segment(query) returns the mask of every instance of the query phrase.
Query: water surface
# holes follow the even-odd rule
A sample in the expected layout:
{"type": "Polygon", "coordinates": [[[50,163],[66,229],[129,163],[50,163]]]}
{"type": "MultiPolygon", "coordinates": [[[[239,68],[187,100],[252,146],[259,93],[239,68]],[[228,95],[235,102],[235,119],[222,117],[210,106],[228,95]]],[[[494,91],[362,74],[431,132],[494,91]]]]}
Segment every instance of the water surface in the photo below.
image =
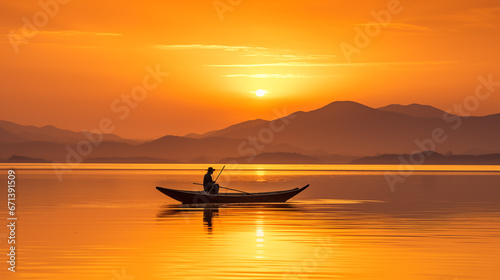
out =
{"type": "MultiPolygon", "coordinates": [[[[50,165],[16,165],[18,196],[18,265],[16,274],[7,272],[7,265],[0,272],[1,279],[107,279],[237,279],[499,279],[498,264],[500,260],[500,173],[493,168],[440,167],[412,173],[393,189],[388,186],[383,168],[372,166],[348,169],[343,166],[250,166],[222,173],[220,180],[226,186],[247,191],[270,191],[312,185],[289,203],[277,204],[199,206],[182,206],[153,188],[159,186],[191,190],[200,188],[192,183],[202,181],[204,165],[140,165],[93,165],[83,165],[65,174],[60,182],[50,165]]],[[[0,247],[6,251],[6,238],[2,237],[0,247]]],[[[6,211],[0,211],[0,218],[6,222],[6,211]]],[[[0,199],[6,202],[6,192],[2,191],[0,199]]],[[[386,169],[397,171],[396,167],[386,169]]]]}

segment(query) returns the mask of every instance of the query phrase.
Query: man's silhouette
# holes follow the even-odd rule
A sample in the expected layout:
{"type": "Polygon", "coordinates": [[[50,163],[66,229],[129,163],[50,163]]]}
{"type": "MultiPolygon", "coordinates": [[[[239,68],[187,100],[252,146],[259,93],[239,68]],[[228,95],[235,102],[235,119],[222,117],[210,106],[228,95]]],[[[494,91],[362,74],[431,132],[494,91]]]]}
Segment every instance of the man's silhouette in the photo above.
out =
{"type": "Polygon", "coordinates": [[[214,182],[212,177],[212,173],[216,170],[211,167],[210,166],[207,170],[207,172],[204,176],[203,184],[205,192],[211,194],[217,194],[219,191],[219,185],[214,182]]]}

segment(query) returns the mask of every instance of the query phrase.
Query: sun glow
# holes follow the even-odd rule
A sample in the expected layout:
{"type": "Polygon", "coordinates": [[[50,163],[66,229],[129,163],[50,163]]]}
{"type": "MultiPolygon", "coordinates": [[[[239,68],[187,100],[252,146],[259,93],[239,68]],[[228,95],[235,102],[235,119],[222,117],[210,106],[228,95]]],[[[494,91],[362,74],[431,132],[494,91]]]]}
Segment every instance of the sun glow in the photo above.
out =
{"type": "Polygon", "coordinates": [[[263,89],[259,89],[255,92],[256,96],[261,97],[263,97],[267,92],[267,91],[263,89]]]}

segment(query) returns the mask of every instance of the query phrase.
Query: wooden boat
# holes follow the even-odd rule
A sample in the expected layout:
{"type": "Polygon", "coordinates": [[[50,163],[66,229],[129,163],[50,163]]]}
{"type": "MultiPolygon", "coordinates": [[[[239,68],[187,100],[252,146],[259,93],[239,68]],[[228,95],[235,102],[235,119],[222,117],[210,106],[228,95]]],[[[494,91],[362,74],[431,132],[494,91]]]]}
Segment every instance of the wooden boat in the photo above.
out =
{"type": "Polygon", "coordinates": [[[185,204],[194,204],[217,203],[251,203],[274,202],[284,202],[306,189],[309,185],[303,186],[305,187],[281,191],[253,193],[230,193],[208,194],[202,191],[190,191],[170,189],[161,187],[156,187],[159,191],[168,196],[185,204]]]}

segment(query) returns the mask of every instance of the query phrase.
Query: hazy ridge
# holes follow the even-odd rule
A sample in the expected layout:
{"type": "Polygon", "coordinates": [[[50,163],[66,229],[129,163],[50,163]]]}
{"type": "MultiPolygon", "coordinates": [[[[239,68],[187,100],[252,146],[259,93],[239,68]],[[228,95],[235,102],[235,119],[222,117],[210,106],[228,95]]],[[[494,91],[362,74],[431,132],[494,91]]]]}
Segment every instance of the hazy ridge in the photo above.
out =
{"type": "Polygon", "coordinates": [[[376,109],[351,101],[337,101],[310,112],[298,112],[274,121],[252,120],[202,134],[190,134],[183,136],[168,135],[154,140],[141,142],[136,140],[125,139],[113,134],[104,135],[103,142],[93,147],[89,155],[78,154],[78,144],[88,139],[87,132],[76,132],[49,126],[40,127],[19,125],[8,121],[0,121],[0,158],[5,162],[39,161],[62,162],[79,160],[85,162],[213,162],[236,161],[243,163],[399,163],[397,155],[407,155],[432,150],[436,152],[424,163],[445,162],[449,164],[499,164],[497,155],[478,157],[457,156],[462,155],[500,154],[500,114],[466,118],[450,115],[432,106],[415,104],[407,105],[394,104],[376,109]],[[272,134],[272,142],[261,138],[263,130],[269,132],[270,126],[284,126],[272,134]],[[442,131],[444,142],[429,144],[436,129],[442,131]],[[249,137],[258,142],[252,144],[249,137]],[[456,156],[446,155],[452,153],[456,156]]]}

